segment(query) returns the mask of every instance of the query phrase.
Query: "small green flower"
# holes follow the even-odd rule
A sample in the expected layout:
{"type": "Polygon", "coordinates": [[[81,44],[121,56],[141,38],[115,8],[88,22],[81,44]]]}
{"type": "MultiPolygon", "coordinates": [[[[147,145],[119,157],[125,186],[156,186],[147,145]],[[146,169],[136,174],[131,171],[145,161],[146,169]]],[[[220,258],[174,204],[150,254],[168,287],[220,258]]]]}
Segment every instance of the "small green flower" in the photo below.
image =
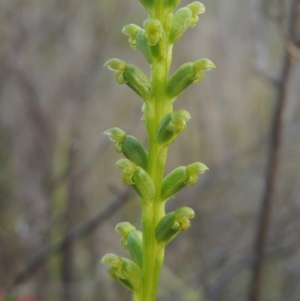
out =
{"type": "Polygon", "coordinates": [[[101,261],[101,263],[110,267],[108,271],[111,276],[115,279],[119,281],[124,287],[132,291],[138,292],[142,290],[142,276],[140,268],[132,260],[118,256],[114,254],[108,254],[104,255],[101,261]]]}
{"type": "Polygon", "coordinates": [[[149,51],[153,59],[157,60],[165,57],[165,47],[164,43],[163,38],[164,33],[163,28],[159,20],[151,18],[148,18],[144,23],[144,29],[145,29],[143,37],[147,40],[148,46],[149,51]]]}
{"type": "Polygon", "coordinates": [[[126,135],[126,133],[120,129],[115,127],[108,130],[103,133],[109,136],[110,140],[114,142],[114,146],[117,152],[122,153],[131,161],[136,165],[141,167],[146,170],[147,170],[148,160],[148,154],[147,152],[141,143],[134,137],[130,135],[126,135]]]}
{"type": "Polygon", "coordinates": [[[198,179],[198,175],[203,173],[208,170],[207,166],[199,162],[197,162],[187,166],[182,166],[178,167],[165,177],[162,184],[161,192],[161,196],[162,200],[167,200],[187,185],[191,186],[195,184],[198,179]]]}
{"type": "Polygon", "coordinates": [[[170,43],[174,43],[178,41],[182,36],[190,25],[192,17],[192,13],[190,9],[186,7],[178,10],[174,15],[172,20],[171,31],[169,37],[169,41],[170,43]]]}
{"type": "Polygon", "coordinates": [[[195,216],[194,210],[188,207],[182,207],[182,208],[167,214],[161,219],[156,228],[155,235],[156,235],[156,239],[158,243],[162,243],[165,245],[171,241],[177,234],[188,229],[190,226],[190,222],[189,220],[195,216]]]}
{"type": "Polygon", "coordinates": [[[199,173],[200,174],[202,174],[206,171],[209,170],[207,166],[205,164],[198,162],[191,164],[186,167],[186,173],[187,177],[185,181],[185,184],[191,186],[195,184],[197,182],[199,173]]]}
{"type": "Polygon", "coordinates": [[[203,72],[212,70],[215,66],[213,62],[208,59],[204,58],[205,59],[201,59],[193,63],[195,64],[193,65],[195,74],[201,74],[197,76],[196,75],[196,79],[194,81],[195,83],[199,83],[203,78],[204,76],[203,72]]]}
{"type": "Polygon", "coordinates": [[[144,30],[145,28],[144,36],[150,46],[155,46],[161,40],[163,36],[162,31],[162,26],[159,20],[151,18],[148,18],[144,23],[144,30]]]}
{"type": "Polygon", "coordinates": [[[127,64],[123,74],[123,78],[125,83],[140,96],[145,100],[149,100],[151,97],[151,84],[147,76],[136,66],[132,64],[127,64]]]}
{"type": "Polygon", "coordinates": [[[192,16],[190,24],[190,27],[195,27],[195,26],[199,19],[198,14],[201,14],[205,12],[205,6],[201,3],[197,1],[192,3],[187,6],[191,11],[192,12],[192,16]]]}
{"type": "Polygon", "coordinates": [[[186,121],[187,121],[191,118],[190,113],[184,110],[176,110],[178,111],[173,111],[173,112],[166,115],[162,120],[159,125],[157,133],[157,141],[161,144],[166,146],[173,142],[178,135],[182,132],[186,130],[186,121]]]}
{"type": "Polygon", "coordinates": [[[190,219],[194,218],[195,214],[193,209],[188,207],[183,207],[175,211],[175,214],[176,220],[179,224],[179,227],[180,231],[184,231],[188,229],[190,226],[190,219]]]}
{"type": "Polygon", "coordinates": [[[136,35],[139,30],[141,30],[142,29],[138,26],[134,24],[128,24],[130,25],[126,25],[122,30],[122,31],[125,35],[129,36],[129,40],[128,40],[131,47],[131,48],[135,50],[136,48],[136,35]]]}
{"type": "Polygon", "coordinates": [[[104,66],[108,67],[111,71],[116,71],[115,76],[116,79],[119,84],[126,84],[140,96],[145,100],[149,100],[151,96],[151,84],[149,80],[145,74],[136,66],[132,64],[126,64],[125,62],[118,59],[111,59],[106,62],[104,66]]]}
{"type": "Polygon", "coordinates": [[[121,85],[125,83],[127,83],[126,82],[123,77],[123,74],[126,68],[126,64],[124,61],[114,58],[109,60],[103,65],[106,67],[110,70],[115,71],[115,78],[117,82],[121,85]]]}
{"type": "Polygon", "coordinates": [[[118,72],[124,72],[124,71],[126,67],[126,63],[124,61],[114,58],[109,60],[103,65],[106,67],[110,70],[118,72]]]}
{"type": "Polygon", "coordinates": [[[127,248],[127,243],[128,235],[132,232],[136,230],[136,229],[131,223],[127,222],[117,223],[115,230],[122,238],[121,239],[121,243],[124,248],[127,248]]]}
{"type": "Polygon", "coordinates": [[[119,168],[123,170],[122,173],[122,178],[125,184],[133,186],[141,197],[143,201],[148,201],[152,199],[154,197],[155,193],[155,188],[151,178],[147,172],[142,168],[138,166],[137,167],[134,163],[127,159],[121,159],[116,162],[116,164],[119,168]]]}
{"type": "Polygon", "coordinates": [[[175,71],[168,81],[167,86],[167,93],[170,99],[174,99],[184,91],[187,87],[193,83],[197,83],[201,82],[204,77],[204,71],[208,71],[216,67],[210,60],[206,59],[202,59],[193,63],[191,62],[183,64],[180,68],[175,71]]]}
{"type": "Polygon", "coordinates": [[[132,258],[136,264],[140,267],[142,267],[143,256],[142,245],[142,234],[139,230],[138,232],[135,227],[131,224],[127,222],[118,223],[115,229],[118,234],[122,237],[121,239],[121,243],[124,248],[129,250],[130,253],[132,258]]]}
{"type": "Polygon", "coordinates": [[[115,127],[116,128],[112,128],[104,132],[104,134],[109,136],[110,140],[114,142],[114,147],[117,152],[120,153],[122,152],[122,145],[126,136],[126,133],[120,129],[115,127]]]}
{"type": "Polygon", "coordinates": [[[205,8],[203,4],[197,1],[190,4],[186,7],[179,9],[174,15],[172,21],[171,30],[169,38],[169,43],[174,43],[178,41],[189,27],[194,27],[198,21],[199,19],[198,14],[201,14],[205,12],[205,8]]]}
{"type": "Polygon", "coordinates": [[[133,185],[136,183],[133,181],[133,177],[136,171],[137,167],[134,163],[127,159],[121,159],[116,162],[117,168],[118,166],[121,170],[122,168],[122,178],[125,184],[129,185],[133,185]]]}

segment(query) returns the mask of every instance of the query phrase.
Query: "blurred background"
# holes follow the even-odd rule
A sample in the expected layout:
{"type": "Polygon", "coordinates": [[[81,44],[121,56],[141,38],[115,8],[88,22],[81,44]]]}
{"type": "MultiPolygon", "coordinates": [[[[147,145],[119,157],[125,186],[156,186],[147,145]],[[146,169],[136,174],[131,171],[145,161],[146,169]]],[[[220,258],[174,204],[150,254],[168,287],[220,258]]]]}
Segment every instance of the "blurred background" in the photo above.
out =
{"type": "MultiPolygon", "coordinates": [[[[140,53],[129,48],[127,37],[121,33],[122,27],[130,23],[141,25],[146,18],[146,12],[137,0],[1,0],[0,7],[0,300],[63,301],[130,300],[130,294],[111,278],[99,262],[104,253],[111,252],[125,256],[113,227],[120,221],[129,221],[140,228],[140,208],[138,198],[122,184],[119,171],[114,164],[120,158],[103,132],[117,125],[147,144],[145,128],[140,119],[142,101],[127,87],[116,84],[113,73],[102,67],[106,60],[115,57],[137,65],[149,76],[149,67],[140,53]]],[[[168,212],[184,205],[192,207],[197,212],[190,229],[167,246],[165,265],[162,272],[158,300],[211,301],[300,301],[300,74],[300,0],[203,1],[206,11],[195,28],[189,29],[174,48],[173,71],[183,63],[206,57],[212,60],[218,68],[206,74],[203,83],[189,87],[175,103],[175,109],[187,109],[193,115],[187,129],[170,148],[166,171],[197,161],[203,162],[210,168],[194,187],[184,190],[168,203],[168,212]]],[[[190,3],[184,0],[180,6],[190,3]]]]}

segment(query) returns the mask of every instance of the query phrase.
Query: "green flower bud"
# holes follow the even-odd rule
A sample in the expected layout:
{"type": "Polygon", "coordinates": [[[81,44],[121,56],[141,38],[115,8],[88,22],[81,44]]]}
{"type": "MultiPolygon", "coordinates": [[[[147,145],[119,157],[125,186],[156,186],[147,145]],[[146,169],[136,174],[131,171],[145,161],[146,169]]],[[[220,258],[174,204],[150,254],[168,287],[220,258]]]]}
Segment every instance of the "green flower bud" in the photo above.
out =
{"type": "Polygon", "coordinates": [[[166,244],[178,233],[179,229],[179,224],[177,223],[176,225],[175,221],[176,222],[175,214],[176,213],[173,212],[166,214],[160,221],[157,226],[156,229],[155,233],[157,242],[160,243],[164,242],[166,244]]]}
{"type": "Polygon", "coordinates": [[[136,264],[138,264],[139,267],[142,267],[143,259],[143,248],[142,232],[135,230],[137,231],[133,231],[128,235],[127,242],[127,246],[132,258],[136,264]]]}
{"type": "Polygon", "coordinates": [[[170,43],[174,43],[179,40],[190,25],[191,23],[192,16],[192,12],[189,8],[185,7],[178,10],[174,15],[172,20],[171,31],[169,37],[169,41],[170,43]]]}
{"type": "Polygon", "coordinates": [[[185,90],[188,86],[194,82],[194,77],[195,79],[194,72],[193,63],[189,62],[190,63],[186,63],[179,68],[174,73],[170,78],[168,81],[167,86],[167,93],[170,98],[173,98],[177,96],[185,90]]]}
{"type": "Polygon", "coordinates": [[[122,152],[122,145],[124,140],[126,136],[126,133],[122,130],[116,127],[114,127],[104,132],[105,135],[108,135],[110,140],[114,142],[114,147],[117,152],[120,153],[122,152]]]}
{"type": "Polygon", "coordinates": [[[124,61],[114,58],[109,60],[103,65],[106,67],[110,70],[119,72],[123,72],[124,71],[126,67],[126,63],[124,61]]]}
{"type": "Polygon", "coordinates": [[[170,43],[174,43],[179,40],[187,29],[189,27],[194,27],[199,19],[198,14],[201,14],[205,12],[205,8],[203,4],[199,2],[196,1],[188,5],[187,7],[179,9],[174,15],[172,20],[171,33],[170,31],[169,41],[170,43]]]}
{"type": "Polygon", "coordinates": [[[129,36],[129,40],[128,40],[131,47],[131,48],[135,50],[136,48],[136,35],[139,30],[141,30],[142,29],[138,26],[134,24],[130,24],[123,27],[122,31],[125,35],[129,36]]]}
{"type": "Polygon", "coordinates": [[[143,200],[150,200],[154,197],[155,193],[155,189],[152,180],[149,175],[144,169],[140,167],[135,165],[134,163],[127,159],[121,159],[117,161],[116,165],[123,170],[122,174],[122,178],[126,185],[132,185],[136,190],[143,200]]]}
{"type": "Polygon", "coordinates": [[[188,207],[183,207],[173,212],[167,214],[161,219],[156,228],[155,235],[156,235],[156,239],[158,243],[164,243],[164,246],[165,245],[171,241],[178,233],[183,231],[189,228],[190,227],[190,223],[189,219],[193,218],[195,214],[194,213],[193,209],[192,209],[188,207]]]}
{"type": "Polygon", "coordinates": [[[116,162],[117,168],[118,166],[121,170],[122,168],[122,178],[125,184],[130,185],[134,185],[133,176],[135,174],[137,167],[134,163],[127,159],[121,159],[116,162]]]}
{"type": "Polygon", "coordinates": [[[149,80],[145,74],[136,66],[132,64],[127,64],[125,69],[123,73],[123,78],[125,83],[140,96],[145,100],[149,100],[151,96],[151,84],[149,80]]]}
{"type": "Polygon", "coordinates": [[[216,68],[213,62],[208,59],[204,58],[205,59],[201,59],[195,62],[194,63],[194,69],[197,71],[209,71],[213,69],[214,68],[216,68]]]}
{"type": "Polygon", "coordinates": [[[119,84],[126,84],[139,95],[145,100],[149,100],[151,93],[151,86],[150,82],[145,74],[136,66],[132,64],[126,64],[125,62],[118,59],[111,59],[106,62],[104,66],[108,67],[111,71],[116,71],[115,76],[116,79],[119,84]]]}
{"type": "Polygon", "coordinates": [[[108,67],[109,70],[116,71],[115,76],[116,81],[121,85],[125,83],[124,78],[123,80],[123,75],[122,75],[126,68],[126,64],[124,61],[114,58],[109,60],[103,65],[106,67],[108,67]]]}
{"type": "Polygon", "coordinates": [[[103,264],[112,267],[114,267],[114,270],[110,270],[110,272],[115,272],[110,274],[114,277],[114,279],[122,278],[125,279],[121,271],[122,265],[123,263],[121,257],[118,256],[114,254],[108,253],[102,257],[101,262],[103,264]]]}
{"type": "Polygon", "coordinates": [[[121,222],[116,225],[115,231],[122,237],[121,239],[121,243],[124,248],[127,249],[127,242],[128,236],[131,232],[136,230],[136,229],[133,225],[128,222],[121,222]]]}
{"type": "Polygon", "coordinates": [[[175,134],[178,134],[186,130],[186,121],[188,121],[191,117],[189,113],[185,110],[180,109],[182,110],[177,110],[171,113],[172,118],[167,128],[167,129],[175,134]]]}
{"type": "Polygon", "coordinates": [[[148,18],[144,23],[144,30],[145,28],[144,36],[150,46],[155,46],[162,38],[162,26],[159,20],[151,18],[148,18]]]}
{"type": "Polygon", "coordinates": [[[198,162],[196,162],[191,164],[186,167],[186,173],[187,177],[185,183],[190,186],[194,185],[197,182],[199,173],[200,174],[203,174],[206,170],[210,170],[208,168],[205,164],[198,162]]]}
{"type": "Polygon", "coordinates": [[[165,49],[163,39],[162,40],[163,35],[163,31],[162,26],[159,20],[150,18],[144,22],[145,33],[144,31],[144,37],[147,41],[149,46],[148,47],[152,57],[156,59],[160,59],[165,57],[165,49]]]}
{"type": "Polygon", "coordinates": [[[117,224],[116,229],[115,229],[118,234],[121,235],[121,243],[124,248],[129,250],[130,253],[134,262],[138,264],[141,268],[142,264],[143,255],[142,246],[142,234],[139,230],[138,232],[135,227],[131,224],[127,222],[124,222],[117,224]]]}
{"type": "Polygon", "coordinates": [[[165,177],[162,184],[161,195],[162,200],[167,200],[187,185],[194,185],[198,179],[198,175],[203,173],[208,170],[207,166],[199,162],[197,162],[192,164],[187,166],[188,167],[182,166],[178,167],[165,177]]]}
{"type": "Polygon", "coordinates": [[[148,164],[148,154],[147,152],[141,143],[134,137],[130,135],[126,135],[122,145],[122,150],[124,155],[130,160],[138,166],[142,167],[145,170],[147,170],[148,164]]]}
{"type": "Polygon", "coordinates": [[[178,69],[173,74],[168,81],[167,86],[167,93],[170,98],[173,99],[183,92],[190,84],[195,83],[199,83],[204,77],[203,71],[207,71],[216,67],[210,60],[206,59],[202,59],[193,63],[189,62],[184,64],[178,69]]]}
{"type": "Polygon", "coordinates": [[[117,152],[120,152],[124,154],[126,158],[127,158],[132,161],[135,165],[139,166],[146,170],[147,170],[148,160],[148,154],[147,152],[141,143],[134,137],[130,135],[126,135],[126,133],[120,129],[115,127],[110,129],[103,133],[109,136],[110,140],[114,142],[114,146],[117,152]]]}
{"type": "Polygon", "coordinates": [[[154,198],[155,192],[154,184],[153,184],[152,180],[149,175],[143,168],[139,167],[137,167],[133,180],[134,180],[135,186],[138,193],[141,197],[141,198],[145,200],[150,200],[154,198]]]}
{"type": "Polygon", "coordinates": [[[138,292],[142,290],[142,285],[143,287],[142,280],[142,274],[141,270],[136,263],[129,259],[125,258],[122,257],[123,263],[122,270],[123,274],[130,283],[132,286],[134,291],[138,292]]]}
{"type": "Polygon", "coordinates": [[[195,213],[193,209],[188,207],[183,207],[175,211],[176,220],[179,224],[179,228],[181,232],[184,231],[190,227],[190,222],[189,220],[195,216],[195,213]]]}
{"type": "Polygon", "coordinates": [[[136,44],[137,46],[140,50],[148,62],[150,65],[151,63],[151,55],[149,51],[147,40],[144,37],[144,33],[145,31],[141,29],[141,30],[138,31],[136,35],[136,44]]]}
{"type": "Polygon", "coordinates": [[[168,114],[163,118],[158,127],[157,136],[157,141],[161,144],[166,145],[166,146],[173,142],[174,140],[181,132],[186,130],[186,121],[187,121],[191,118],[189,113],[187,111],[183,110],[178,110],[176,111],[172,111],[174,112],[168,114]]]}
{"type": "Polygon", "coordinates": [[[190,25],[190,27],[194,27],[198,21],[199,19],[198,14],[201,14],[205,12],[205,6],[201,3],[197,1],[186,6],[190,9],[192,13],[192,17],[190,25]]]}
{"type": "Polygon", "coordinates": [[[136,263],[131,260],[126,258],[120,257],[114,254],[105,254],[101,260],[101,263],[110,267],[108,271],[111,276],[115,279],[119,281],[124,287],[132,291],[139,292],[142,288],[142,274],[140,269],[136,263]]]}

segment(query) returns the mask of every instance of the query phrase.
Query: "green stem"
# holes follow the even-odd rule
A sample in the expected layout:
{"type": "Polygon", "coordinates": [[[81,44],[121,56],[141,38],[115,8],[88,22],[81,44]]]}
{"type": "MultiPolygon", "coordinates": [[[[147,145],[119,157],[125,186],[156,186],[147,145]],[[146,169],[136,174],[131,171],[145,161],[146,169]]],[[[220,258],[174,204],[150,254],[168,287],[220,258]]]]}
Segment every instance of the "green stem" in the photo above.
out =
{"type": "Polygon", "coordinates": [[[166,52],[166,58],[155,62],[152,66],[152,75],[151,79],[153,92],[153,96],[152,101],[146,104],[145,116],[145,120],[147,128],[149,141],[149,168],[148,172],[154,184],[156,191],[155,198],[149,202],[142,202],[145,204],[142,209],[143,251],[143,265],[142,269],[143,277],[143,296],[142,301],[155,301],[156,299],[159,278],[164,258],[164,248],[158,245],[155,236],[155,230],[158,223],[165,214],[165,206],[160,198],[160,194],[166,161],[167,147],[162,147],[158,144],[156,136],[159,123],[166,114],[172,111],[172,105],[169,104],[165,94],[167,80],[171,58],[171,50],[168,48],[166,52]]]}
{"type": "Polygon", "coordinates": [[[139,301],[143,300],[141,294],[136,294],[138,293],[133,292],[132,297],[132,301],[139,301]]]}

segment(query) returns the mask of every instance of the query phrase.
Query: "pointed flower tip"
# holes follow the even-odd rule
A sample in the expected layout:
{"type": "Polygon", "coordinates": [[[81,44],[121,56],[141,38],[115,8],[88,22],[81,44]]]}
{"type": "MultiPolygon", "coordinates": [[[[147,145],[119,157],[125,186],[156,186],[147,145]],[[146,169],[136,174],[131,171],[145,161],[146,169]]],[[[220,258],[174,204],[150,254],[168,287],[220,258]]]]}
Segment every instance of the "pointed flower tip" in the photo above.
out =
{"type": "Polygon", "coordinates": [[[191,164],[187,166],[187,168],[189,173],[197,174],[201,174],[205,172],[205,171],[209,169],[208,168],[205,164],[198,162],[191,164]]]}
{"type": "Polygon", "coordinates": [[[195,217],[195,213],[193,209],[189,207],[185,207],[187,206],[183,207],[182,207],[176,210],[175,213],[176,218],[179,219],[183,217],[185,217],[189,219],[193,218],[195,217]]]}
{"type": "Polygon", "coordinates": [[[131,223],[127,222],[120,222],[122,223],[118,223],[115,228],[116,233],[117,233],[122,236],[128,236],[129,233],[136,230],[136,229],[131,223]]]}
{"type": "Polygon", "coordinates": [[[186,184],[191,186],[195,184],[196,183],[198,179],[198,175],[203,173],[207,170],[208,170],[207,166],[202,163],[198,162],[192,164],[187,166],[186,170],[187,176],[186,184]]]}
{"type": "Polygon", "coordinates": [[[117,267],[122,265],[122,261],[119,256],[116,255],[111,253],[108,253],[103,256],[100,262],[105,265],[110,266],[112,266],[117,267]]]}
{"type": "Polygon", "coordinates": [[[172,115],[170,123],[167,128],[167,129],[175,134],[178,134],[186,130],[186,121],[190,120],[191,118],[190,114],[188,111],[181,109],[176,111],[175,111],[170,115],[172,115]]]}
{"type": "Polygon", "coordinates": [[[193,13],[194,14],[201,14],[205,12],[205,7],[203,3],[196,1],[192,3],[187,6],[193,13]]]}
{"type": "Polygon", "coordinates": [[[120,159],[116,162],[116,166],[120,168],[121,169],[131,169],[135,170],[136,169],[136,165],[134,163],[127,159],[123,158],[124,159],[120,159]]]}
{"type": "Polygon", "coordinates": [[[194,67],[196,70],[207,71],[212,70],[210,69],[216,68],[215,64],[210,60],[205,58],[199,60],[194,63],[194,67]]]}
{"type": "Polygon", "coordinates": [[[114,127],[104,132],[103,134],[108,135],[110,140],[115,143],[114,144],[115,150],[118,152],[122,152],[122,143],[124,140],[126,136],[126,133],[120,129],[116,127],[114,127]]]}
{"type": "Polygon", "coordinates": [[[129,24],[122,28],[122,33],[128,36],[129,36],[129,38],[128,40],[131,47],[134,51],[136,48],[136,35],[139,30],[141,30],[141,28],[137,25],[133,24],[129,24]]]}
{"type": "Polygon", "coordinates": [[[172,119],[173,121],[182,120],[187,121],[191,119],[191,116],[189,112],[183,109],[179,109],[179,110],[174,111],[172,115],[172,119]]]}
{"type": "Polygon", "coordinates": [[[121,141],[123,139],[126,134],[124,131],[116,127],[109,129],[104,132],[103,134],[107,135],[112,141],[121,141]]]}
{"type": "Polygon", "coordinates": [[[126,67],[126,63],[124,61],[114,58],[111,59],[106,62],[105,61],[104,67],[107,67],[109,70],[122,72],[123,71],[124,71],[126,67]]]}
{"type": "Polygon", "coordinates": [[[129,25],[124,26],[122,30],[122,33],[128,36],[134,35],[142,28],[135,24],[127,24],[129,25]]]}
{"type": "Polygon", "coordinates": [[[200,163],[201,164],[200,173],[200,174],[205,172],[206,171],[210,169],[205,165],[206,164],[200,163]]]}

